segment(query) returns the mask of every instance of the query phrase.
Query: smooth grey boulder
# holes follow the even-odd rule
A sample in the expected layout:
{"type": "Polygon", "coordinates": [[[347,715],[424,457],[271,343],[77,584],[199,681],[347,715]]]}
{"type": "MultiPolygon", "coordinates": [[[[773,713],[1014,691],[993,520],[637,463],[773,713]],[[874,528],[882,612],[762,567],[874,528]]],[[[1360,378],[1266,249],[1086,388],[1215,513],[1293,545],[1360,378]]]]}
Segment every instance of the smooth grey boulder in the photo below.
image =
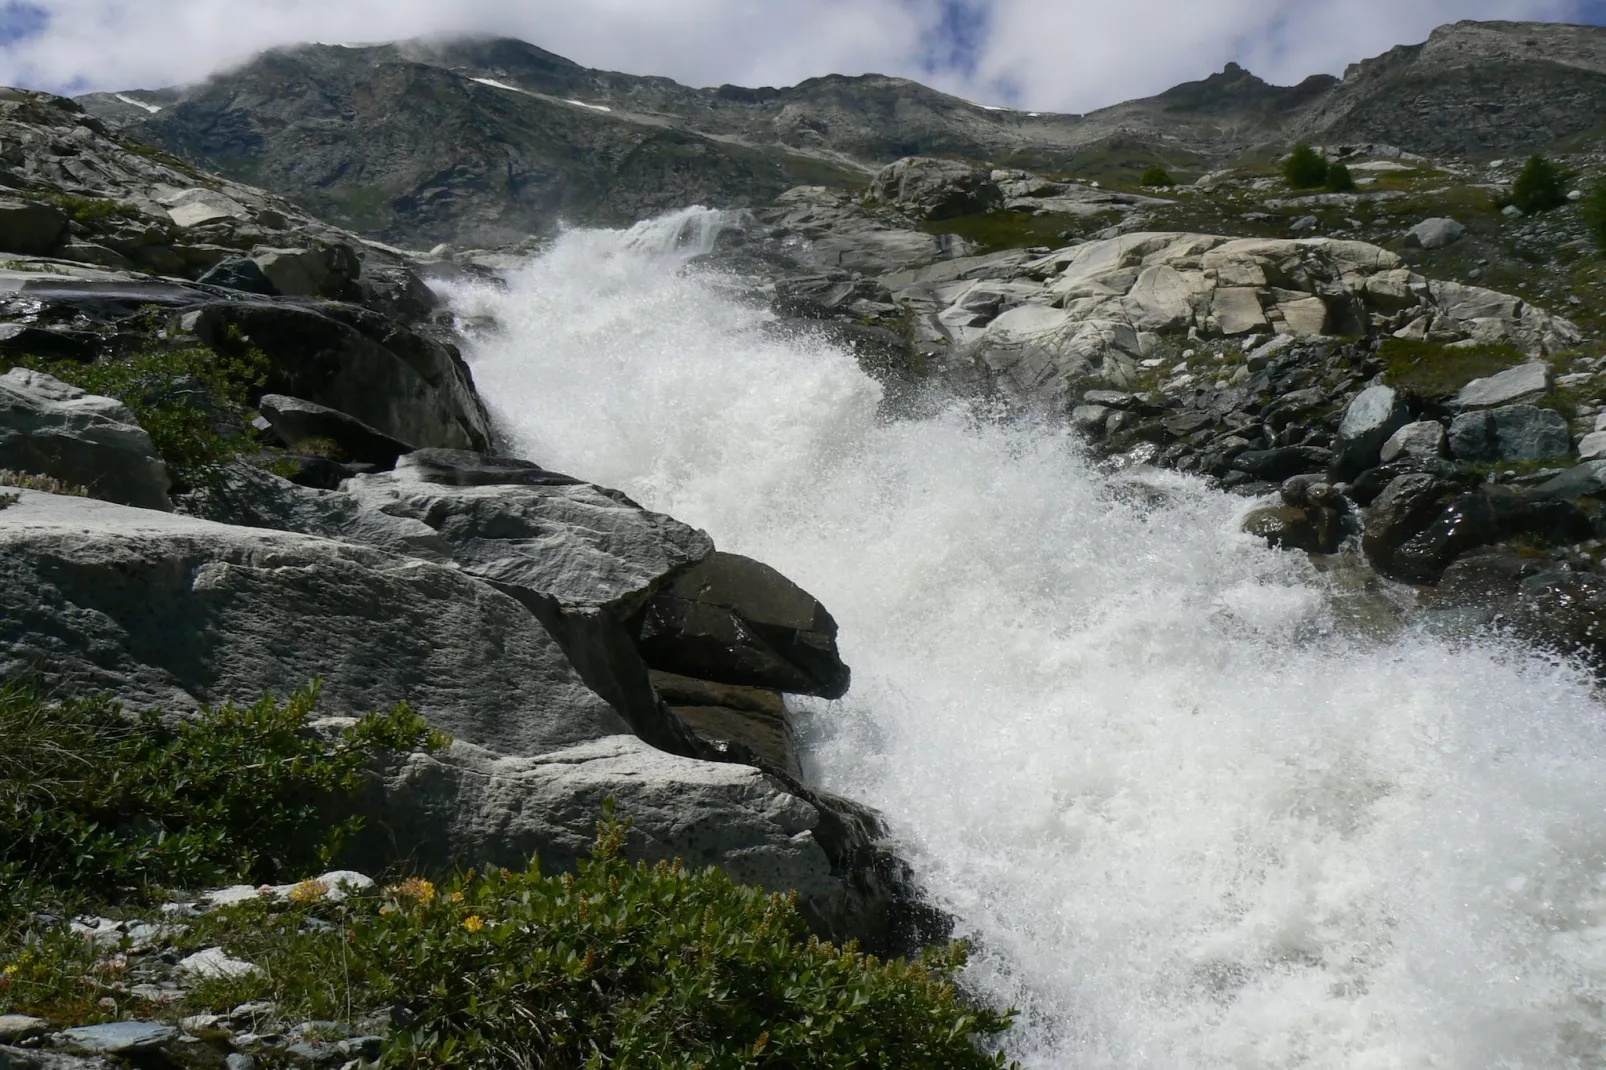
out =
{"type": "Polygon", "coordinates": [[[322,676],[325,711],[356,714],[402,701],[454,736],[510,754],[535,754],[630,730],[623,720],[584,683],[550,633],[516,601],[457,569],[317,537],[230,526],[84,499],[25,491],[0,517],[0,676],[36,672],[49,684],[79,691],[112,691],[130,705],[185,710],[226,700],[251,701],[266,693],[287,694],[322,676]]]}
{"type": "MultiPolygon", "coordinates": [[[[714,546],[707,534],[667,516],[644,509],[621,492],[568,479],[556,485],[520,483],[465,485],[435,482],[437,470],[423,465],[400,465],[393,473],[359,476],[346,482],[343,491],[368,509],[393,517],[419,521],[436,531],[463,570],[508,590],[571,608],[608,608],[628,617],[643,605],[665,578],[710,556],[714,546]]],[[[527,471],[544,472],[531,464],[530,469],[511,469],[515,479],[527,471]]]]}
{"type": "Polygon", "coordinates": [[[0,251],[25,255],[48,255],[61,241],[68,231],[68,220],[65,214],[51,205],[12,197],[0,197],[0,251]]]}
{"type": "Polygon", "coordinates": [[[569,869],[588,852],[606,800],[634,821],[626,850],[630,857],[651,860],[681,859],[693,867],[719,864],[733,879],[775,891],[798,890],[800,909],[824,936],[883,944],[901,893],[894,862],[878,844],[882,832],[874,815],[828,796],[811,796],[752,766],[695,760],[661,752],[630,736],[612,736],[537,756],[509,757],[459,742],[437,755],[414,754],[395,760],[381,772],[379,787],[359,804],[368,819],[346,856],[359,866],[373,869],[400,855],[427,869],[490,863],[520,868],[536,855],[547,872],[569,869]]]}
{"type": "Polygon", "coordinates": [[[1464,409],[1503,406],[1549,393],[1554,389],[1554,375],[1549,363],[1535,361],[1497,373],[1492,376],[1473,380],[1465,385],[1451,402],[1451,407],[1464,409]]]}
{"type": "Polygon", "coordinates": [[[379,431],[340,411],[305,400],[278,394],[266,394],[259,400],[259,410],[272,426],[274,431],[293,451],[319,439],[333,444],[340,460],[374,465],[382,469],[392,468],[398,457],[415,449],[413,445],[379,431]]]}
{"type": "Polygon", "coordinates": [[[1580,460],[1587,461],[1600,459],[1606,456],[1606,432],[1598,430],[1582,438],[1578,445],[1577,450],[1580,460]]]}
{"type": "Polygon", "coordinates": [[[93,395],[43,373],[15,367],[0,377],[0,467],[51,478],[86,489],[90,494],[106,500],[147,509],[170,510],[168,494],[170,483],[164,462],[157,456],[150,438],[125,405],[115,399],[93,395]]]}
{"type": "Polygon", "coordinates": [[[870,195],[875,200],[900,206],[927,220],[938,220],[985,212],[1002,205],[1004,195],[992,179],[990,170],[957,161],[908,156],[882,168],[872,180],[870,195]]]}
{"type": "Polygon", "coordinates": [[[415,519],[394,516],[368,507],[351,494],[305,487],[248,464],[238,463],[226,467],[212,479],[177,498],[174,503],[176,511],[196,518],[226,524],[267,529],[339,539],[443,563],[452,562],[452,549],[431,526],[415,519]]]}
{"type": "Polygon", "coordinates": [[[44,1019],[22,1014],[0,1014],[0,1044],[10,1044],[43,1034],[49,1030],[49,1022],[44,1019]]]}
{"type": "Polygon", "coordinates": [[[1346,480],[1378,462],[1382,448],[1393,434],[1410,422],[1409,411],[1396,390],[1378,383],[1361,391],[1350,403],[1341,422],[1334,445],[1333,474],[1336,480],[1346,480]]]}
{"type": "Polygon", "coordinates": [[[1456,220],[1449,218],[1436,217],[1427,219],[1418,224],[1406,233],[1404,243],[1406,247],[1433,250],[1446,247],[1461,239],[1465,232],[1465,227],[1456,220]]]}
{"type": "Polygon", "coordinates": [[[1433,458],[1443,456],[1446,448],[1446,433],[1443,425],[1437,421],[1427,420],[1408,424],[1391,435],[1380,451],[1381,463],[1388,464],[1402,457],[1433,458]]]}
{"type": "Polygon", "coordinates": [[[643,657],[652,668],[704,679],[837,699],[849,689],[850,673],[836,649],[837,623],[818,601],[772,567],[739,555],[716,552],[702,563],[679,574],[650,601],[641,615],[637,632],[643,657]]]}
{"type": "Polygon", "coordinates": [[[1569,455],[1572,450],[1571,433],[1566,419],[1558,412],[1529,405],[1516,405],[1458,415],[1451,423],[1448,438],[1450,450],[1457,459],[1474,462],[1513,462],[1537,461],[1569,455]]]}
{"type": "Polygon", "coordinates": [[[669,713],[649,683],[647,669],[625,624],[670,576],[707,558],[714,546],[706,534],[664,515],[645,510],[621,493],[548,472],[528,462],[445,451],[424,451],[406,456],[393,474],[359,476],[343,485],[368,510],[425,524],[436,531],[460,568],[518,599],[548,627],[586,682],[614,707],[640,737],[669,752],[701,754],[697,740],[669,713]]]}

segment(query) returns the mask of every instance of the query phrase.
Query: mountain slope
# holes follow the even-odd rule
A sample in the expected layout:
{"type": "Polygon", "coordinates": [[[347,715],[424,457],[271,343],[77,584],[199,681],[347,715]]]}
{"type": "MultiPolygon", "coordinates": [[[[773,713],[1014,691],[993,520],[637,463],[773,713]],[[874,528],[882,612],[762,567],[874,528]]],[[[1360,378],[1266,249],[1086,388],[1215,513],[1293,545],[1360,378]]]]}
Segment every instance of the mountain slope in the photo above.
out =
{"type": "Polygon", "coordinates": [[[312,45],[274,51],[195,87],[81,97],[84,107],[127,133],[234,177],[282,192],[319,214],[386,240],[423,246],[447,240],[485,245],[510,243],[560,223],[620,223],[685,203],[752,206],[796,184],[863,185],[872,169],[905,155],[949,155],[1048,172],[1128,178],[1153,162],[1195,173],[1301,138],[1332,142],[1387,143],[1430,155],[1509,155],[1591,139],[1606,117],[1606,29],[1551,24],[1461,23],[1439,28],[1425,44],[1401,47],[1351,67],[1342,80],[1318,74],[1293,87],[1272,86],[1235,64],[1205,79],[1081,116],[982,107],[907,80],[876,75],[821,77],[786,88],[691,88],[664,78],[591,70],[525,42],[494,38],[424,40],[361,48],[312,45]]]}

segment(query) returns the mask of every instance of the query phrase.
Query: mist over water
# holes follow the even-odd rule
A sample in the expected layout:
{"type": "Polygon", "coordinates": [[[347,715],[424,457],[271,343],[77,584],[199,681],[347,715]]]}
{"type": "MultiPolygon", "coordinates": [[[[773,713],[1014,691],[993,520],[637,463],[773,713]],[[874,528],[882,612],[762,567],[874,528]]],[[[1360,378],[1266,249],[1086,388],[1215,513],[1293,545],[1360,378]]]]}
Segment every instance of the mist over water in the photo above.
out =
{"type": "Polygon", "coordinates": [[[842,702],[796,704],[813,776],[825,787],[883,809],[928,892],[979,946],[970,975],[978,989],[1025,1012],[1009,1049],[1030,1068],[1449,1068],[1606,1066],[1606,763],[1601,705],[1578,670],[1513,648],[1404,631],[1379,641],[1342,625],[1333,592],[1301,555],[1274,552],[1236,530],[1244,502],[1165,472],[1126,481],[1098,472],[1060,429],[975,419],[958,407],[918,421],[879,417],[880,390],[846,352],[807,338],[779,339],[724,279],[681,267],[710,246],[721,217],[692,209],[624,232],[570,232],[499,291],[463,287],[452,296],[463,313],[491,315],[503,326],[470,348],[476,381],[519,452],[549,467],[626,490],[644,504],[709,530],[721,548],[769,561],[819,597],[836,616],[855,685],[842,702]]]}

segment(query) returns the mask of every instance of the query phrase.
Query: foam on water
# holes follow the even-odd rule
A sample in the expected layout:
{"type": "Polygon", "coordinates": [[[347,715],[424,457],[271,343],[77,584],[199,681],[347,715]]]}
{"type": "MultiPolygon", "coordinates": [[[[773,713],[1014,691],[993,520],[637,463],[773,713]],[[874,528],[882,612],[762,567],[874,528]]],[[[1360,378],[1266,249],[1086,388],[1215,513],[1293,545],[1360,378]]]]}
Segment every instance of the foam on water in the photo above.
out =
{"type": "Polygon", "coordinates": [[[846,700],[800,708],[813,772],[826,787],[884,809],[927,888],[981,947],[970,974],[979,989],[1026,1012],[1010,1046],[1029,1067],[1445,1068],[1606,1066],[1606,781],[1601,706],[1577,670],[1513,649],[1404,632],[1381,642],[1340,627],[1330,592],[1301,556],[1272,552],[1235,528],[1243,503],[1180,477],[1155,475],[1144,493],[1097,473],[1060,431],[976,420],[958,409],[903,423],[878,419],[879,389],[845,352],[808,338],[779,339],[762,327],[767,315],[717,280],[679,268],[712,243],[719,217],[696,209],[623,232],[570,232],[499,291],[460,289],[456,303],[504,324],[469,354],[481,389],[520,451],[546,465],[613,486],[711,532],[721,547],[770,561],[820,597],[838,618],[855,685],[846,700]]]}

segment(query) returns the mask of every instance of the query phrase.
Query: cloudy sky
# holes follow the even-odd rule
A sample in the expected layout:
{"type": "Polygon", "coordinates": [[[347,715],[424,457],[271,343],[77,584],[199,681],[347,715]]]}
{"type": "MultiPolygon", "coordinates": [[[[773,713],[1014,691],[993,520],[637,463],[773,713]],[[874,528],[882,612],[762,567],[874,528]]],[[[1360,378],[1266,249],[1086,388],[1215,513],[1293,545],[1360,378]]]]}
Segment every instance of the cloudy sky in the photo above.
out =
{"type": "Polygon", "coordinates": [[[784,85],[825,73],[877,72],[910,76],[977,101],[1045,110],[1084,111],[1202,77],[1234,59],[1274,83],[1289,84],[1315,72],[1341,73],[1346,64],[1397,44],[1422,41],[1436,24],[1463,19],[1522,19],[1606,23],[1605,0],[914,0],[0,0],[0,83],[63,91],[150,88],[196,80],[270,46],[299,42],[358,43],[445,32],[486,32],[520,37],[589,66],[670,77],[691,84],[784,85]]]}

